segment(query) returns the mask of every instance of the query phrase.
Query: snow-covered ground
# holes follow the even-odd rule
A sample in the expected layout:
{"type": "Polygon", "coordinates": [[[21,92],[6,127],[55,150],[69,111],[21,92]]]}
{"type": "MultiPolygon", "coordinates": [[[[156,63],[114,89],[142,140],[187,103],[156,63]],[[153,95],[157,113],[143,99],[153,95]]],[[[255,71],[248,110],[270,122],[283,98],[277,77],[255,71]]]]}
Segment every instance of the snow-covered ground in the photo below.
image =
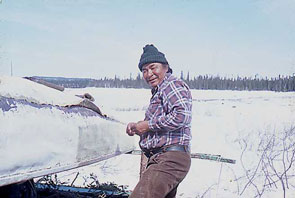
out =
{"type": "MultiPolygon", "coordinates": [[[[204,90],[192,90],[193,100],[193,111],[192,132],[193,136],[192,145],[192,152],[197,153],[219,154],[223,157],[237,160],[236,164],[229,164],[212,161],[196,159],[192,159],[192,163],[190,171],[185,179],[179,187],[177,197],[184,198],[209,197],[227,198],[232,197],[254,197],[256,190],[249,186],[242,194],[246,181],[243,177],[245,173],[242,167],[250,167],[257,162],[256,150],[258,145],[259,135],[267,133],[279,133],[295,125],[295,93],[283,93],[264,91],[226,91],[204,90]],[[244,164],[241,163],[240,159],[244,144],[241,140],[245,140],[248,146],[244,154],[244,164]]],[[[65,92],[76,94],[90,93],[95,99],[95,103],[101,108],[102,112],[123,122],[138,121],[144,118],[144,113],[149,101],[150,95],[150,90],[144,89],[86,88],[84,89],[66,89],[65,92]]],[[[94,173],[98,178],[99,182],[113,182],[120,185],[128,185],[128,189],[132,190],[137,183],[139,178],[139,172],[140,156],[124,154],[120,156],[85,167],[61,173],[58,176],[59,180],[72,182],[78,171],[80,173],[74,185],[82,185],[86,182],[89,182],[89,174],[94,173]]],[[[272,192],[265,192],[264,197],[283,197],[281,188],[278,184],[277,188],[272,192]]],[[[294,187],[290,186],[286,197],[295,197],[294,187]]],[[[137,141],[139,137],[130,137],[137,141]]],[[[292,171],[295,173],[294,165],[292,171]]]]}

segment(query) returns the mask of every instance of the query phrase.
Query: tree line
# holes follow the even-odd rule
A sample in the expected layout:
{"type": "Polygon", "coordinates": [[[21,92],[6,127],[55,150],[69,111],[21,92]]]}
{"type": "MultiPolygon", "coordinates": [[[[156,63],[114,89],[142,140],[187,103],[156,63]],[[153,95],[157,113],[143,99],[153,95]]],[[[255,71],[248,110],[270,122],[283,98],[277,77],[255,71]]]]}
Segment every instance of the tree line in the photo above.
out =
{"type": "MultiPolygon", "coordinates": [[[[281,76],[269,78],[245,77],[230,77],[232,78],[225,77],[205,75],[201,75],[193,77],[190,77],[189,71],[185,78],[183,72],[181,72],[180,78],[186,82],[191,89],[216,90],[259,90],[278,91],[282,92],[295,91],[295,75],[291,76],[281,76]]],[[[35,77],[55,84],[61,85],[66,88],[78,88],[93,87],[116,88],[149,88],[148,84],[143,79],[142,75],[138,74],[136,78],[129,77],[129,78],[122,79],[116,76],[113,78],[102,78],[98,79],[82,78],[72,78],[50,77],[35,77]]]]}
{"type": "Polygon", "coordinates": [[[280,76],[271,78],[243,77],[230,78],[215,76],[209,76],[209,75],[193,77],[191,80],[189,73],[185,79],[181,74],[181,78],[188,84],[190,88],[195,89],[199,89],[230,90],[260,90],[277,91],[286,92],[291,91],[295,91],[295,76],[280,76]]]}

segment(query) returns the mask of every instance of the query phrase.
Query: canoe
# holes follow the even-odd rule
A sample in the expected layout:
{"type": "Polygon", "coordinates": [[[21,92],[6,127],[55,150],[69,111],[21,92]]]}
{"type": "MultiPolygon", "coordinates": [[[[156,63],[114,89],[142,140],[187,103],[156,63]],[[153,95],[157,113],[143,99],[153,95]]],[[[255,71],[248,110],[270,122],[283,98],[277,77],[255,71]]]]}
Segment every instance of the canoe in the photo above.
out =
{"type": "Polygon", "coordinates": [[[74,96],[27,79],[15,77],[0,77],[0,157],[1,161],[0,166],[0,186],[15,183],[26,180],[45,175],[59,172],[87,165],[129,152],[135,149],[135,142],[125,134],[125,124],[110,118],[101,113],[96,105],[86,98],[74,96]]]}

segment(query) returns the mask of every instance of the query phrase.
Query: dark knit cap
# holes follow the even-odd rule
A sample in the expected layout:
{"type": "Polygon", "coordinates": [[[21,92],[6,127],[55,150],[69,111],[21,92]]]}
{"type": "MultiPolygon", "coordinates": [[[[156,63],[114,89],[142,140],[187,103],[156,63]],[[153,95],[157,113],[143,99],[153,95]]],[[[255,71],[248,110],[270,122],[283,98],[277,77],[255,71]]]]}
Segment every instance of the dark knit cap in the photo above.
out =
{"type": "MultiPolygon", "coordinates": [[[[155,62],[159,63],[168,64],[168,62],[165,57],[165,56],[162,52],[158,51],[158,49],[152,44],[150,45],[146,45],[143,49],[143,54],[141,56],[140,61],[138,65],[139,68],[141,72],[142,70],[143,65],[150,63],[154,63],[155,62]]],[[[169,66],[168,71],[170,73],[172,73],[172,70],[169,66]]]]}

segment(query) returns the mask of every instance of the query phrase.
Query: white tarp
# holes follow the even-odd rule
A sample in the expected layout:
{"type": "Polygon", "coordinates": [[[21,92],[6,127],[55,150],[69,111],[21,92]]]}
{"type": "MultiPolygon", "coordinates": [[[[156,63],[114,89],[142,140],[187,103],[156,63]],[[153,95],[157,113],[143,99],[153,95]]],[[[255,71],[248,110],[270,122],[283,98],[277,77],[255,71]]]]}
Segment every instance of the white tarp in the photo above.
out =
{"type": "Polygon", "coordinates": [[[62,106],[75,105],[81,103],[81,98],[58,91],[22,78],[10,77],[0,77],[0,157],[1,161],[0,166],[0,186],[44,175],[74,168],[89,164],[109,158],[113,156],[133,150],[135,146],[134,141],[125,134],[125,126],[124,124],[103,118],[90,110],[80,107],[76,107],[76,112],[64,111],[65,107],[59,108],[62,106]],[[80,109],[87,112],[80,113],[80,109]],[[7,108],[1,108],[4,104],[7,108]],[[89,112],[92,116],[86,116],[89,112]]]}

